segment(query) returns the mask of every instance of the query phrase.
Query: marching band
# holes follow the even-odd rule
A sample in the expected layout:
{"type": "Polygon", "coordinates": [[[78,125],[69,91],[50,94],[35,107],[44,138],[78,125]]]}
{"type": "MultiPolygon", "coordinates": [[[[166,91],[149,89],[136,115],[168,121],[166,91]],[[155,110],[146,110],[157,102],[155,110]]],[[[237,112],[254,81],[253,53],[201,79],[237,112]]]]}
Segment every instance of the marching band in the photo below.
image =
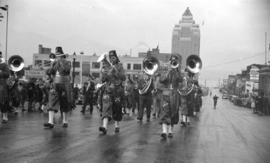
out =
{"type": "MultiPolygon", "coordinates": [[[[196,78],[202,67],[202,61],[197,55],[191,55],[186,61],[186,66],[185,71],[181,71],[181,64],[182,60],[181,55],[175,54],[171,55],[167,69],[162,69],[160,62],[155,56],[146,56],[143,61],[143,75],[133,77],[127,76],[115,50],[112,50],[107,53],[102,54],[96,62],[102,62],[101,79],[99,84],[94,77],[89,74],[89,80],[84,83],[83,92],[84,98],[81,112],[85,113],[87,105],[90,105],[90,115],[93,111],[94,105],[97,105],[101,118],[101,124],[99,128],[100,133],[106,135],[107,133],[109,121],[114,121],[115,129],[115,133],[120,133],[120,123],[123,118],[123,114],[128,113],[128,115],[134,114],[137,109],[137,118],[138,122],[143,122],[144,114],[146,111],[146,121],[149,122],[152,114],[153,118],[158,118],[161,126],[161,139],[173,138],[173,127],[181,121],[181,126],[186,126],[190,124],[190,117],[198,114],[202,105],[202,91],[196,78]]],[[[2,114],[2,123],[8,123],[8,112],[12,107],[15,113],[19,106],[23,106],[27,98],[28,104],[28,111],[31,111],[33,105],[41,111],[48,110],[48,122],[44,123],[44,127],[50,129],[54,128],[54,117],[55,113],[60,112],[62,119],[62,127],[68,127],[67,113],[71,111],[77,98],[79,93],[74,91],[70,78],[71,66],[67,60],[67,56],[63,51],[62,47],[56,47],[55,54],[50,54],[51,62],[51,67],[46,71],[47,79],[44,81],[40,81],[35,83],[28,81],[28,92],[34,91],[31,97],[22,96],[26,88],[23,82],[19,81],[21,76],[19,75],[24,66],[23,59],[19,56],[12,56],[7,64],[3,58],[2,53],[0,53],[0,107],[2,114]]]]}

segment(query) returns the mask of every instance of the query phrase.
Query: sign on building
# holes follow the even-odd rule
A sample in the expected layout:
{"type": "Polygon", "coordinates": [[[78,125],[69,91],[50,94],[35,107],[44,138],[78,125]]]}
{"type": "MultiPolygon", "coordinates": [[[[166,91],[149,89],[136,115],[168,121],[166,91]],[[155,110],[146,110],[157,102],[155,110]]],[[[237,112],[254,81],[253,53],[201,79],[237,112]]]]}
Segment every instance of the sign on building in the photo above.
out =
{"type": "Polygon", "coordinates": [[[31,69],[33,70],[25,70],[25,76],[27,79],[32,78],[43,78],[45,75],[45,71],[43,70],[31,69]]]}
{"type": "Polygon", "coordinates": [[[250,81],[258,82],[259,80],[259,68],[256,66],[251,66],[250,73],[250,81]]]}

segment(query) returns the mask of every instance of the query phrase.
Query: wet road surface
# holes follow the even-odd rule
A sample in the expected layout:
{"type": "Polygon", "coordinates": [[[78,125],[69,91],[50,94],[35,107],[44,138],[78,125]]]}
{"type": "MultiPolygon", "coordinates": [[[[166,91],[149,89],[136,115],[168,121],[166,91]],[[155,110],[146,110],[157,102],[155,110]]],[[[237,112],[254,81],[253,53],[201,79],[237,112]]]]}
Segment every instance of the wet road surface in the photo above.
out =
{"type": "Polygon", "coordinates": [[[62,128],[61,122],[59,113],[56,117],[57,124],[54,129],[44,129],[43,124],[47,119],[47,115],[42,113],[19,113],[18,117],[10,116],[9,124],[0,124],[0,162],[5,163],[18,162],[22,163],[39,162],[49,163],[53,162],[57,163],[66,162],[88,162],[129,163],[127,162],[149,163],[153,162],[158,163],[193,163],[266,163],[270,162],[270,117],[253,114],[250,109],[235,106],[227,100],[219,99],[216,111],[212,108],[213,103],[211,97],[204,97],[202,110],[198,118],[192,119],[191,125],[185,128],[178,125],[174,127],[174,137],[165,141],[161,141],[160,137],[161,127],[158,123],[158,120],[152,119],[150,123],[145,120],[141,123],[136,122],[136,116],[129,117],[125,117],[120,126],[120,133],[114,134],[114,125],[110,124],[107,135],[100,135],[98,129],[100,121],[98,112],[95,110],[92,116],[87,112],[84,116],[80,112],[80,106],[69,115],[69,128],[62,128]]]}

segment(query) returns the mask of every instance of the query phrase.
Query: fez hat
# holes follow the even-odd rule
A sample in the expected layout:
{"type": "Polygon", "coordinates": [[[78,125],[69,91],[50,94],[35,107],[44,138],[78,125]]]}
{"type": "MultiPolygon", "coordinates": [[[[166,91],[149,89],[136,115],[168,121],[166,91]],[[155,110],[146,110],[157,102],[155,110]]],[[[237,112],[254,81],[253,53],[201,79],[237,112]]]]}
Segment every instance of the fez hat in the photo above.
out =
{"type": "Polygon", "coordinates": [[[177,54],[173,54],[171,55],[169,60],[171,61],[172,60],[180,60],[180,56],[177,54]]]}
{"type": "Polygon", "coordinates": [[[119,59],[117,55],[116,50],[112,50],[110,51],[109,52],[109,57],[115,56],[118,60],[119,62],[119,59]]]}
{"type": "Polygon", "coordinates": [[[59,47],[56,47],[55,52],[56,57],[57,56],[61,56],[65,55],[61,46],[57,46],[59,47]]]}

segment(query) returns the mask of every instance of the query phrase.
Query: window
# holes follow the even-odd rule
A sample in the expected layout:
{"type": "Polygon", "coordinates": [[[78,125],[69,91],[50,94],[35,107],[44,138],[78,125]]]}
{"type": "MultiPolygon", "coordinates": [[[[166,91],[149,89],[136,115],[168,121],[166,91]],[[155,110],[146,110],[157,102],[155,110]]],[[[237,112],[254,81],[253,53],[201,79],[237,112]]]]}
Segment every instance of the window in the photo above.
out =
{"type": "Polygon", "coordinates": [[[131,64],[129,62],[127,65],[127,69],[130,70],[131,68],[131,64]]]}
{"type": "Polygon", "coordinates": [[[83,63],[82,66],[82,75],[84,76],[88,76],[90,72],[90,63],[83,63]]]}
{"type": "Polygon", "coordinates": [[[74,67],[75,67],[79,68],[80,66],[80,62],[76,62],[74,63],[74,67]]]}
{"type": "Polygon", "coordinates": [[[35,66],[42,67],[42,60],[35,60],[35,66]]]}
{"type": "Polygon", "coordinates": [[[49,60],[44,60],[44,67],[50,67],[51,65],[51,61],[49,60]]]}
{"type": "Polygon", "coordinates": [[[133,66],[133,70],[141,70],[141,64],[134,64],[133,66]]]}
{"type": "Polygon", "coordinates": [[[99,78],[100,77],[100,73],[92,73],[92,76],[96,78],[99,78]]]}
{"type": "Polygon", "coordinates": [[[93,62],[92,64],[92,68],[95,69],[99,69],[100,67],[100,63],[98,62],[93,62]]]}

